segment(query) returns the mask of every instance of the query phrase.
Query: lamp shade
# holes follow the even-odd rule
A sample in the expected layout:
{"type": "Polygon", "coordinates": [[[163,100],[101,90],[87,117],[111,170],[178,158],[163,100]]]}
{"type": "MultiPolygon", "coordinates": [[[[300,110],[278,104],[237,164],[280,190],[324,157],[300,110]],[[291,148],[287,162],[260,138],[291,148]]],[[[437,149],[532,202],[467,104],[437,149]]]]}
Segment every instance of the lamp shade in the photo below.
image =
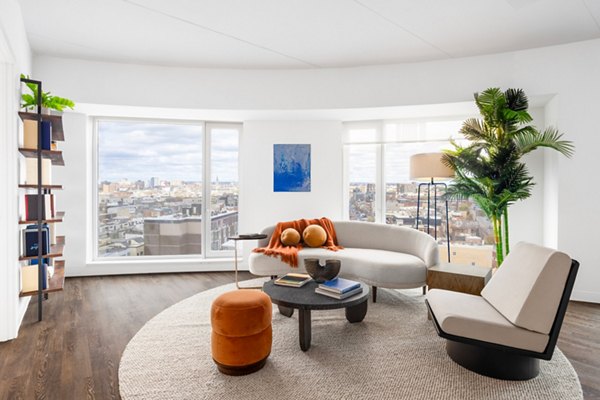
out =
{"type": "Polygon", "coordinates": [[[424,153],[416,154],[410,157],[410,179],[418,181],[428,181],[432,179],[440,181],[441,180],[450,180],[455,176],[454,171],[443,163],[442,160],[443,153],[438,152],[436,153],[424,153]]]}

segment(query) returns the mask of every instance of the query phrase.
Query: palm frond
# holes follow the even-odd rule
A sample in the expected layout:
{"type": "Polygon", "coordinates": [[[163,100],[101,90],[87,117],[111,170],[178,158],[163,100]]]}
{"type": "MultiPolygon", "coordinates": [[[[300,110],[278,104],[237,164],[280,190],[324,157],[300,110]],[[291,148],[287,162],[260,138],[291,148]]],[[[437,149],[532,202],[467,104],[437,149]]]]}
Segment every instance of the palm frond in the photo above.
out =
{"type": "Polygon", "coordinates": [[[516,111],[526,111],[528,108],[528,99],[523,89],[518,89],[510,88],[505,91],[505,95],[507,107],[511,110],[516,111]]]}
{"type": "Polygon", "coordinates": [[[492,137],[489,132],[485,127],[483,122],[481,120],[474,118],[469,118],[463,122],[463,124],[459,132],[468,140],[473,141],[484,141],[488,142],[492,137]]]}
{"type": "Polygon", "coordinates": [[[526,132],[514,138],[514,140],[519,150],[523,155],[541,147],[551,148],[570,158],[574,153],[574,145],[571,141],[561,140],[563,134],[559,133],[557,129],[551,127],[542,132],[535,130],[526,132]]]}

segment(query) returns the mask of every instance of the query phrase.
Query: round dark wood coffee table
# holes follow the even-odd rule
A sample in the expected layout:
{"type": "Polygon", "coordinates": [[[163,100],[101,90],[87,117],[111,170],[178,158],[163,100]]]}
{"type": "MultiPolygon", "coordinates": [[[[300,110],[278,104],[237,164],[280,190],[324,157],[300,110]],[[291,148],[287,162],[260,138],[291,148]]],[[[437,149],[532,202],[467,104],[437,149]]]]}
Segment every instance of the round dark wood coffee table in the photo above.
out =
{"type": "Polygon", "coordinates": [[[361,322],[366,315],[368,306],[369,288],[367,285],[361,283],[363,292],[342,300],[339,300],[315,293],[315,289],[318,285],[315,281],[311,281],[300,288],[287,287],[274,284],[274,279],[263,284],[263,291],[270,296],[273,303],[278,305],[279,311],[283,316],[290,317],[293,315],[294,309],[298,309],[299,315],[299,337],[300,347],[303,351],[307,351],[310,347],[311,343],[311,310],[325,310],[345,308],[346,319],[352,323],[361,322]]]}

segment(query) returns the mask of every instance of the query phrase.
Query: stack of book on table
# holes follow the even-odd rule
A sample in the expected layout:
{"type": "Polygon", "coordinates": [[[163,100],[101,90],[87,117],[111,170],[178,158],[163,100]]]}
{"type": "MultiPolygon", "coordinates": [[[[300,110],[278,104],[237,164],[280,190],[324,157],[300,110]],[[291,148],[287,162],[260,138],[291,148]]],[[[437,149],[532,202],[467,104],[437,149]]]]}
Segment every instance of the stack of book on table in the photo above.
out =
{"type": "Polygon", "coordinates": [[[341,300],[352,296],[363,292],[360,282],[353,281],[341,278],[335,278],[335,279],[325,282],[321,284],[315,289],[315,293],[331,297],[337,299],[341,300]]]}
{"type": "Polygon", "coordinates": [[[293,273],[289,273],[284,276],[277,279],[273,282],[277,285],[292,287],[296,287],[297,288],[301,287],[310,281],[311,281],[311,277],[307,274],[293,273]]]}

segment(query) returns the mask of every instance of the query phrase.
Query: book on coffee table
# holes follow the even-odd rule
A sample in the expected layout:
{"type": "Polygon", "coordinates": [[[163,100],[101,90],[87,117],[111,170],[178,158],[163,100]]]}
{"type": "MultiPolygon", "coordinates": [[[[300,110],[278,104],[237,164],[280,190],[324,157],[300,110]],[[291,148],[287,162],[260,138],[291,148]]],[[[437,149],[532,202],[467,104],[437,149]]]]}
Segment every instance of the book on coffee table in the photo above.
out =
{"type": "Polygon", "coordinates": [[[335,299],[342,300],[348,298],[357,294],[362,293],[363,290],[361,286],[358,287],[340,294],[318,287],[315,289],[315,293],[327,296],[335,299]]]}
{"type": "Polygon", "coordinates": [[[298,288],[301,287],[313,279],[307,274],[289,273],[284,276],[277,279],[273,282],[277,285],[283,286],[294,287],[298,288]]]}
{"type": "Polygon", "coordinates": [[[350,280],[341,278],[337,278],[325,282],[319,285],[319,288],[337,294],[342,294],[353,290],[360,287],[360,282],[350,280]]]}

